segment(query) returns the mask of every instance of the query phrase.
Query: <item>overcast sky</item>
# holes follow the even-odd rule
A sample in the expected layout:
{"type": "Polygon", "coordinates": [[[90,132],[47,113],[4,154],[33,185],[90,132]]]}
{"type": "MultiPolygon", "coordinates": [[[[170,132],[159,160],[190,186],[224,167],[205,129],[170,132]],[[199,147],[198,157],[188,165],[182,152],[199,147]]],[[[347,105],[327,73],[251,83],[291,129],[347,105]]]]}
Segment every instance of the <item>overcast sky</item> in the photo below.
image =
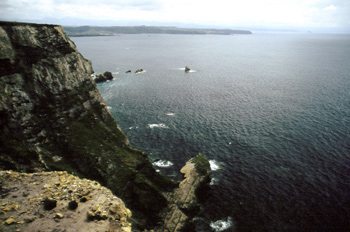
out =
{"type": "Polygon", "coordinates": [[[15,20],[38,21],[44,19],[63,19],[70,18],[70,25],[76,25],[83,20],[97,20],[101,22],[104,20],[116,22],[121,21],[143,21],[146,26],[148,22],[160,22],[183,23],[203,25],[208,25],[233,28],[236,27],[246,27],[247,29],[255,27],[272,28],[300,28],[304,30],[321,29],[330,29],[335,31],[346,32],[350,33],[350,0],[238,0],[120,0],[0,0],[0,18],[3,20],[15,20]]]}

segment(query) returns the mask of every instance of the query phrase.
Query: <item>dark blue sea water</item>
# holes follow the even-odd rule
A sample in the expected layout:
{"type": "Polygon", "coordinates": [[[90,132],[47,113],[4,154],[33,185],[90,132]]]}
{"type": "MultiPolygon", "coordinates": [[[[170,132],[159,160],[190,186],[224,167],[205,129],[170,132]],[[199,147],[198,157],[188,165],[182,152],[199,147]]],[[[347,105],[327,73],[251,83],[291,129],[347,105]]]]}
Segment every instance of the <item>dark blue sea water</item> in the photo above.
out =
{"type": "Polygon", "coordinates": [[[197,220],[197,231],[350,231],[350,35],[302,34],[255,34],[227,36],[207,35],[125,35],[109,37],[94,37],[72,38],[80,51],[87,59],[91,59],[96,73],[111,71],[115,77],[113,81],[98,85],[114,117],[129,139],[132,146],[148,153],[152,162],[158,159],[174,163],[172,167],[157,167],[163,174],[179,178],[178,172],[188,159],[201,152],[209,159],[214,169],[209,193],[203,206],[204,212],[197,220]],[[188,73],[183,72],[186,65],[193,70],[188,73]],[[139,68],[146,70],[139,74],[133,74],[139,68]],[[125,74],[130,69],[133,73],[125,74]]]}

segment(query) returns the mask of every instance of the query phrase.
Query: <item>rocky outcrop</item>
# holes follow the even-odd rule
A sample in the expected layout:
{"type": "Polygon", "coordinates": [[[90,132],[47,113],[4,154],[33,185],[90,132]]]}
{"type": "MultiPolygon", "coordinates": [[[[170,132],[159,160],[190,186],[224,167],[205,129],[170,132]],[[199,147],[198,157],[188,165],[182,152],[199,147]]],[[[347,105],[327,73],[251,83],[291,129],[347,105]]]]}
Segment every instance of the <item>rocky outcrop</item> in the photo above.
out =
{"type": "Polygon", "coordinates": [[[94,79],[96,83],[100,83],[108,81],[113,80],[113,76],[111,72],[106,71],[106,72],[103,73],[96,76],[96,78],[94,79]]]}
{"type": "Polygon", "coordinates": [[[95,180],[112,190],[112,192],[122,199],[133,212],[133,225],[137,228],[151,228],[160,220],[159,213],[167,206],[167,200],[162,193],[175,187],[173,182],[157,173],[148,159],[147,155],[130,147],[126,137],[119,128],[110,113],[96,85],[91,76],[92,70],[91,62],[85,59],[77,50],[74,44],[65,34],[61,26],[0,22],[0,170],[12,170],[24,172],[30,172],[64,170],[75,175],[95,180]]]}
{"type": "Polygon", "coordinates": [[[139,69],[135,71],[135,74],[138,74],[144,72],[144,70],[143,69],[139,69]]]}
{"type": "Polygon", "coordinates": [[[166,194],[166,198],[168,199],[169,203],[167,208],[162,215],[164,220],[162,225],[154,230],[160,232],[192,231],[194,231],[192,223],[192,219],[199,213],[200,209],[199,201],[197,196],[198,196],[204,186],[210,182],[210,174],[211,172],[210,165],[207,159],[200,154],[195,157],[189,160],[186,164],[181,170],[181,173],[184,174],[184,180],[180,182],[179,187],[172,192],[166,194]]]}
{"type": "Polygon", "coordinates": [[[9,231],[95,231],[93,232],[118,231],[123,232],[131,231],[131,225],[127,220],[131,218],[131,214],[130,210],[126,208],[122,200],[113,195],[111,191],[102,186],[97,182],[79,178],[64,172],[44,172],[27,174],[10,171],[0,171],[1,194],[0,203],[0,230],[4,232],[9,231]]]}

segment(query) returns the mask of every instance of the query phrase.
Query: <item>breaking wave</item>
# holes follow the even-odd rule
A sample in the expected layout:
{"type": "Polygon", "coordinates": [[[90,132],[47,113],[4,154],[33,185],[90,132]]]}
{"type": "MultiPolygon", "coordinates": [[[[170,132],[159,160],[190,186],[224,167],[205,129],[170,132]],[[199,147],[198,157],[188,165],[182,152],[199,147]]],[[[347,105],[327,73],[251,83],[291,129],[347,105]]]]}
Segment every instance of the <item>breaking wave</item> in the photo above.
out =
{"type": "Polygon", "coordinates": [[[226,221],[224,220],[220,220],[213,222],[210,223],[210,227],[213,229],[217,232],[219,232],[224,231],[233,226],[233,222],[231,217],[228,217],[226,221]]]}
{"type": "Polygon", "coordinates": [[[157,160],[151,164],[153,164],[155,166],[164,168],[173,166],[173,163],[171,161],[163,160],[157,160]]]}
{"type": "Polygon", "coordinates": [[[217,161],[215,160],[209,160],[211,170],[214,171],[221,169],[217,161]]]}
{"type": "Polygon", "coordinates": [[[159,124],[148,124],[148,127],[152,129],[153,128],[168,128],[165,124],[161,123],[159,124]]]}

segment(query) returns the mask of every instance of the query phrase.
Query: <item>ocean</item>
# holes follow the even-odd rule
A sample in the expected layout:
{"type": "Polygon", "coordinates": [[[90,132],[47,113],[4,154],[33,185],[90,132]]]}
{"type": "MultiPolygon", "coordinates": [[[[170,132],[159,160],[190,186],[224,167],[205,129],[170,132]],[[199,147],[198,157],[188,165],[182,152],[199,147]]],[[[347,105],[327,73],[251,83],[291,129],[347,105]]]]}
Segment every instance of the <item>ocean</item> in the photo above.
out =
{"type": "Polygon", "coordinates": [[[132,146],[149,154],[149,159],[161,173],[175,179],[180,179],[179,169],[192,157],[200,153],[209,159],[213,170],[211,183],[203,206],[203,212],[196,220],[196,231],[350,231],[350,35],[299,33],[255,33],[251,35],[162,35],[158,34],[124,35],[100,37],[72,37],[81,54],[92,62],[95,73],[112,71],[114,80],[98,86],[114,118],[129,139],[132,146]],[[144,69],[141,73],[135,74],[136,69],[144,69]],[[192,70],[186,73],[185,66],[192,70]]]}

